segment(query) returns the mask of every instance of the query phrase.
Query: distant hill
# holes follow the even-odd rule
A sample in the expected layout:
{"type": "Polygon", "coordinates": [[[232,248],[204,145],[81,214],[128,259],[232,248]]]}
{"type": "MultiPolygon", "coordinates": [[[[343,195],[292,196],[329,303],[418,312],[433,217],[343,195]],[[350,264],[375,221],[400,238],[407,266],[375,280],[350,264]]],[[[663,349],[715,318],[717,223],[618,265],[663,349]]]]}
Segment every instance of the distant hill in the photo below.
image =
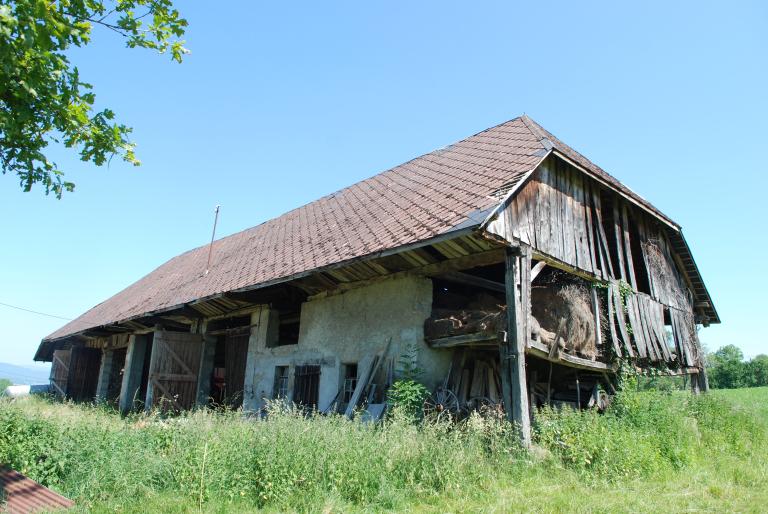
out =
{"type": "Polygon", "coordinates": [[[50,366],[21,366],[0,362],[0,379],[5,378],[10,380],[17,385],[24,385],[45,384],[49,382],[50,366]]]}

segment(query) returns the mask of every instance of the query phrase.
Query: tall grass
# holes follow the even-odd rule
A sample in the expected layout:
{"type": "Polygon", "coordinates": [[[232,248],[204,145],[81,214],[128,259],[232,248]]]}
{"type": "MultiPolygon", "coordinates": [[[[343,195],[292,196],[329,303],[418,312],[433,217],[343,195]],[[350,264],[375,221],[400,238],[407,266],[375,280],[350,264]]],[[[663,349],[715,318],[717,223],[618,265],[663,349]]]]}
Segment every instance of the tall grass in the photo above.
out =
{"type": "MultiPolygon", "coordinates": [[[[584,485],[587,490],[618,487],[632,481],[669,480],[721,458],[747,462],[766,458],[766,423],[718,395],[692,397],[683,393],[623,392],[606,413],[540,410],[535,419],[536,452],[523,452],[514,442],[512,427],[504,421],[474,417],[460,424],[415,424],[397,416],[380,425],[356,423],[337,416],[306,417],[293,409],[274,408],[266,421],[243,420],[239,412],[196,412],[169,419],[144,415],[122,419],[104,408],[62,404],[36,399],[0,403],[0,460],[74,499],[83,511],[248,511],[258,508],[281,511],[352,510],[464,510],[496,505],[500,510],[558,510],[557,503],[543,503],[533,492],[544,486],[584,485]],[[512,496],[516,505],[501,504],[512,496]],[[526,486],[531,489],[531,497],[524,496],[526,486]]],[[[747,487],[767,485],[758,465],[747,487]]],[[[580,500],[567,497],[568,506],[580,500]]]]}

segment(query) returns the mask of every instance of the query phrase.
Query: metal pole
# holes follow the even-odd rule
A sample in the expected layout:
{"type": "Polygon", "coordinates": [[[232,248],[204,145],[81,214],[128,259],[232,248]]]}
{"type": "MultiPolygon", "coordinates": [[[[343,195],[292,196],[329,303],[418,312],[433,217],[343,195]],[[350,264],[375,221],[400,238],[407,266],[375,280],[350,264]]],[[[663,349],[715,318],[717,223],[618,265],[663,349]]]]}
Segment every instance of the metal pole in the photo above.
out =
{"type": "Polygon", "coordinates": [[[213,242],[214,242],[217,224],[220,207],[218,204],[215,209],[215,215],[213,228],[211,240],[209,247],[208,257],[206,266],[205,275],[207,275],[209,271],[211,262],[213,242]]]}

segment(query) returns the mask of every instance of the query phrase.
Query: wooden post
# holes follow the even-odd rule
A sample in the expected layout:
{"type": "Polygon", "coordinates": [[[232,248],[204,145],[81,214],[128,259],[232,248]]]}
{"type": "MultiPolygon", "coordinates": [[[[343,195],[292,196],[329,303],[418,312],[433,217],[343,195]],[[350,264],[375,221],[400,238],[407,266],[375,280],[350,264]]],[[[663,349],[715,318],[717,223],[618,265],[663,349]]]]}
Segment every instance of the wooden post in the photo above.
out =
{"type": "Polygon", "coordinates": [[[696,373],[695,376],[691,376],[690,384],[692,393],[697,396],[701,391],[700,390],[700,384],[699,373],[696,373]]]}
{"type": "MultiPolygon", "coordinates": [[[[151,349],[149,368],[150,375],[155,368],[158,357],[160,342],[163,338],[162,334],[164,330],[162,325],[156,324],[153,338],[154,342],[151,349]]],[[[146,391],[146,395],[144,399],[144,406],[145,412],[149,413],[151,410],[154,402],[155,388],[151,376],[148,379],[146,391]]]]}
{"type": "Polygon", "coordinates": [[[709,391],[709,387],[708,376],[706,370],[706,368],[702,367],[698,375],[700,387],[701,392],[705,392],[705,393],[709,391]]]}
{"type": "Polygon", "coordinates": [[[100,366],[96,392],[96,403],[104,403],[107,399],[108,391],[110,383],[110,379],[112,372],[114,356],[114,350],[103,349],[102,352],[101,364],[100,366]]]}
{"type": "Polygon", "coordinates": [[[515,423],[518,428],[521,444],[525,447],[530,447],[531,437],[529,407],[525,363],[525,350],[529,336],[526,332],[528,324],[522,317],[528,318],[529,310],[527,304],[529,281],[521,281],[521,276],[530,277],[530,250],[526,247],[525,249],[507,248],[505,262],[506,266],[505,279],[507,306],[507,339],[501,342],[500,353],[502,376],[502,386],[505,406],[508,418],[515,423]],[[526,272],[521,273],[522,267],[526,267],[526,272]]]}
{"type": "Polygon", "coordinates": [[[130,335],[129,340],[119,401],[119,409],[122,414],[126,414],[132,410],[135,397],[140,388],[144,362],[146,352],[148,343],[148,336],[144,335],[130,335]]]}

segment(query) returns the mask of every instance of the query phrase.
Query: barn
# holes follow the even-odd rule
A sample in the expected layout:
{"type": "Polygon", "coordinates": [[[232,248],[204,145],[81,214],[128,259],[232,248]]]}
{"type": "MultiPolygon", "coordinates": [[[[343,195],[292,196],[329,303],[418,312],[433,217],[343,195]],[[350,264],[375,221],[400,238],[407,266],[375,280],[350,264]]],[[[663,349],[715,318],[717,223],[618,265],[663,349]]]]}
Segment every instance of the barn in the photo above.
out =
{"type": "Polygon", "coordinates": [[[432,390],[435,410],[457,414],[476,408],[499,409],[520,425],[522,439],[528,439],[530,406],[550,403],[585,407],[600,402],[602,392],[610,392],[620,366],[690,376],[693,389],[707,388],[697,329],[720,320],[679,225],[644,199],[524,115],[381,173],[252,228],[181,254],[42,340],[34,360],[52,361],[51,386],[59,394],[76,400],[112,402],[123,412],[139,409],[179,410],[223,404],[256,414],[268,399],[282,398],[321,412],[351,412],[362,404],[375,416],[381,413],[389,385],[401,375],[418,371],[418,378],[432,390]]]}

